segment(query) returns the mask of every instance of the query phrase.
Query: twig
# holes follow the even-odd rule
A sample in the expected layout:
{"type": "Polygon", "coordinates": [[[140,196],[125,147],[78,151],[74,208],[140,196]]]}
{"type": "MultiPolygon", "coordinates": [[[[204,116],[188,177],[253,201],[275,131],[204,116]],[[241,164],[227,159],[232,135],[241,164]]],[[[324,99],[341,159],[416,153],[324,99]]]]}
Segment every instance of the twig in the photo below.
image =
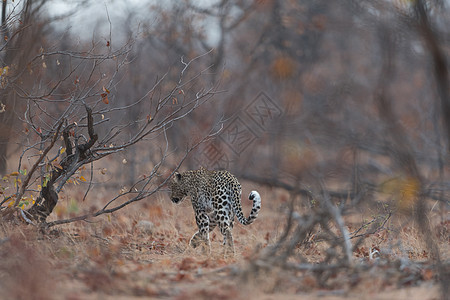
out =
{"type": "Polygon", "coordinates": [[[18,206],[19,203],[25,191],[25,190],[28,186],[28,184],[37,168],[42,161],[53,147],[55,143],[59,136],[59,132],[62,126],[63,122],[60,122],[54,134],[50,143],[39,157],[28,173],[23,182],[18,193],[17,194],[16,199],[14,203],[14,206],[18,206]]]}
{"type": "MultiPolygon", "coordinates": [[[[164,155],[162,160],[153,168],[152,172],[149,177],[145,181],[144,186],[139,192],[138,190],[136,196],[128,200],[123,203],[111,208],[107,208],[118,199],[128,194],[134,193],[131,189],[127,192],[123,194],[119,194],[112,199],[101,209],[95,212],[67,219],[54,221],[47,224],[48,227],[69,223],[77,221],[86,220],[90,218],[99,216],[105,214],[109,214],[114,212],[137,201],[139,201],[149,197],[158,191],[166,184],[173,174],[181,165],[188,155],[202,143],[206,140],[210,138],[214,135],[218,134],[218,130],[209,134],[188,149],[185,153],[182,159],[181,158],[176,167],[170,175],[168,176],[159,184],[151,190],[146,191],[145,188],[156,176],[156,172],[165,160],[166,155],[164,155]]],[[[168,150],[168,145],[166,142],[166,154],[168,150]]]]}

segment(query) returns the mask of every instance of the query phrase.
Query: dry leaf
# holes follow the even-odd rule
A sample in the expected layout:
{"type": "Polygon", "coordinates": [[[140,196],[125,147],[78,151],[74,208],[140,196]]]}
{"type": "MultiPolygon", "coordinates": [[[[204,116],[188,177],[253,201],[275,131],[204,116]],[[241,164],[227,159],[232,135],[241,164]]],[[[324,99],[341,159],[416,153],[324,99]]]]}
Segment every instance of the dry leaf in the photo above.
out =
{"type": "Polygon", "coordinates": [[[107,95],[108,95],[107,93],[103,93],[101,94],[102,100],[105,104],[109,104],[109,100],[107,95]]]}

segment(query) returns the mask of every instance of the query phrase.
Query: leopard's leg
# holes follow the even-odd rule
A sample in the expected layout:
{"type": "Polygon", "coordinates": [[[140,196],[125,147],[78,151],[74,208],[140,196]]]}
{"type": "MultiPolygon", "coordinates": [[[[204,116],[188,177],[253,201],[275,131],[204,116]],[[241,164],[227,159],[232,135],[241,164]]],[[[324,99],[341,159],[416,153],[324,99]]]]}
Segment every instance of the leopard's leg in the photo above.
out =
{"type": "Polygon", "coordinates": [[[209,223],[209,218],[206,213],[207,212],[201,211],[199,211],[196,215],[196,222],[199,229],[192,237],[189,243],[194,249],[200,245],[202,245],[204,253],[209,255],[211,251],[211,249],[209,237],[209,230],[210,232],[209,223]]]}
{"type": "MultiPolygon", "coordinates": [[[[203,240],[202,236],[200,233],[200,231],[197,231],[192,237],[190,241],[190,245],[194,248],[195,248],[201,244],[203,240]]],[[[209,227],[209,232],[213,231],[216,228],[217,224],[213,223],[210,220],[209,227]]]]}
{"type": "Polygon", "coordinates": [[[221,230],[221,232],[224,237],[224,256],[228,256],[229,253],[232,256],[234,256],[235,252],[234,248],[234,244],[232,235],[231,230],[229,227],[222,227],[221,230]]]}
{"type": "Polygon", "coordinates": [[[223,234],[224,240],[224,256],[228,255],[229,252],[233,257],[235,253],[234,248],[234,244],[232,234],[232,228],[233,226],[232,221],[228,215],[229,214],[223,213],[223,219],[221,215],[219,218],[219,226],[222,236],[223,234]]]}
{"type": "Polygon", "coordinates": [[[190,246],[194,248],[198,247],[201,244],[202,240],[200,233],[200,231],[197,231],[191,238],[189,242],[190,246]]]}
{"type": "Polygon", "coordinates": [[[214,220],[209,219],[209,232],[213,231],[216,227],[217,225],[218,224],[213,221],[214,220]]]}

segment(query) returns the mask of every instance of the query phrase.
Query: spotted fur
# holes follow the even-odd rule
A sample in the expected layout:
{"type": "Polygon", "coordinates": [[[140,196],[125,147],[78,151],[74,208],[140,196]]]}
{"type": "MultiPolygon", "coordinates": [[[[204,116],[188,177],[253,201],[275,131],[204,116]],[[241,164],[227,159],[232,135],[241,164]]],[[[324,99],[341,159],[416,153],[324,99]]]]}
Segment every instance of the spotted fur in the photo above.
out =
{"type": "Polygon", "coordinates": [[[202,244],[205,252],[210,253],[210,245],[209,234],[217,225],[224,238],[224,253],[230,252],[234,255],[234,245],[231,231],[233,227],[235,215],[238,221],[244,225],[250,225],[257,217],[261,207],[261,199],[258,192],[252,191],[249,196],[249,200],[253,201],[253,206],[248,218],[244,217],[241,204],[241,186],[235,176],[224,170],[220,171],[210,171],[202,168],[198,170],[188,171],[181,173],[175,173],[170,185],[171,193],[171,199],[173,203],[178,203],[182,201],[184,197],[190,196],[195,215],[198,230],[192,237],[190,241],[190,245],[195,248],[202,244]]]}

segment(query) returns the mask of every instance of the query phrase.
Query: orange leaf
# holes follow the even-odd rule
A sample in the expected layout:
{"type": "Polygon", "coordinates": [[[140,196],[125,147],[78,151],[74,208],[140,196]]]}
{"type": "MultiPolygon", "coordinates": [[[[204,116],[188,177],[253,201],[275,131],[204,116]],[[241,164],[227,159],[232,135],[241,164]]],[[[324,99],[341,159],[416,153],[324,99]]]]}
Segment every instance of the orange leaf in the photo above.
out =
{"type": "Polygon", "coordinates": [[[109,100],[107,94],[108,93],[103,93],[101,94],[102,100],[105,104],[109,104],[109,100]]]}
{"type": "Polygon", "coordinates": [[[103,86],[102,89],[104,92],[109,94],[110,92],[108,89],[103,86]]]}
{"type": "Polygon", "coordinates": [[[274,61],[271,66],[271,73],[276,77],[282,79],[286,79],[292,77],[295,73],[296,70],[294,61],[289,57],[279,57],[274,60],[274,61]]]}
{"type": "Polygon", "coordinates": [[[427,281],[433,279],[434,275],[433,270],[429,269],[424,269],[422,272],[422,276],[425,281],[427,281]]]}

